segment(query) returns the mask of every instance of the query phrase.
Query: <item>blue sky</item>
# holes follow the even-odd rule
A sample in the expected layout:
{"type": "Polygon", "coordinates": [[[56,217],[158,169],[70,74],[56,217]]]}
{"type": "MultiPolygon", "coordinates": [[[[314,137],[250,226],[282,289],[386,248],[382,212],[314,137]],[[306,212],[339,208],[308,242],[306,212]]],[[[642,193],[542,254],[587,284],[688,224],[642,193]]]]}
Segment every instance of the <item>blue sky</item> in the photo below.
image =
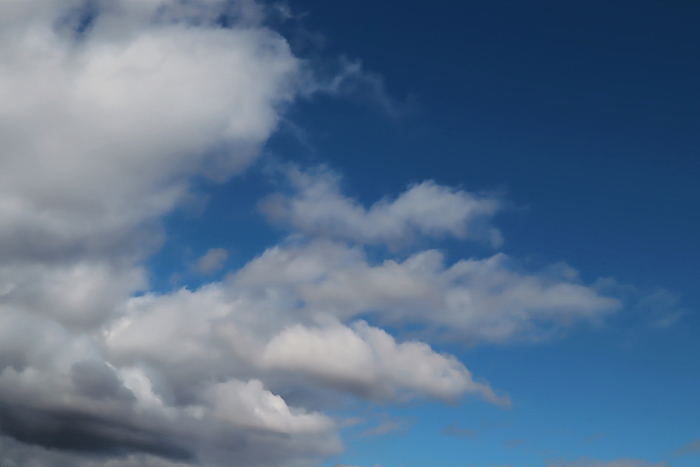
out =
{"type": "Polygon", "coordinates": [[[586,1],[371,2],[168,0],[31,0],[0,3],[0,206],[0,466],[240,467],[496,467],[696,467],[700,459],[700,326],[697,264],[700,260],[699,87],[700,3],[680,0],[586,1]]]}

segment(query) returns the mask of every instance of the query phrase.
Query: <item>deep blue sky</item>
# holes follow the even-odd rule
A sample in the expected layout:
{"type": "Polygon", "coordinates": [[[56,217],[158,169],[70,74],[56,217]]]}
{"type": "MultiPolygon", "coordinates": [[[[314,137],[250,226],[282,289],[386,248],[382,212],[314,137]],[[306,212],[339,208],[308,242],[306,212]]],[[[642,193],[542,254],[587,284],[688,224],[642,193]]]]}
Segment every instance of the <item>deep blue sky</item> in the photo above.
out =
{"type": "Polygon", "coordinates": [[[364,109],[330,103],[315,105],[298,117],[311,133],[316,150],[341,168],[351,182],[361,179],[369,198],[425,177],[475,190],[506,188],[510,200],[529,211],[510,232],[504,249],[526,255],[543,255],[548,260],[566,260],[594,276],[605,274],[648,287],[659,286],[693,292],[700,252],[697,240],[700,236],[699,144],[700,100],[698,52],[700,5],[675,1],[595,2],[433,2],[429,5],[362,1],[348,3],[299,1],[291,5],[306,13],[305,26],[326,36],[327,51],[361,59],[366,68],[382,75],[389,93],[399,101],[413,95],[418,104],[415,114],[398,121],[384,121],[364,109]],[[374,187],[366,181],[366,173],[378,179],[374,187]]]}
{"type": "MultiPolygon", "coordinates": [[[[511,207],[495,219],[505,236],[502,250],[533,271],[562,260],[580,271],[584,283],[610,277],[630,289],[627,308],[601,325],[575,328],[564,337],[540,344],[470,347],[451,342],[442,348],[456,354],[475,373],[513,396],[513,409],[507,410],[471,400],[457,406],[428,403],[379,409],[405,423],[398,431],[375,437],[354,437],[350,428],[347,454],[325,465],[441,466],[542,465],[546,459],[641,459],[683,467],[698,464],[700,454],[672,455],[700,435],[700,333],[698,275],[700,256],[700,82],[700,3],[692,1],[525,1],[413,2],[356,0],[352,2],[299,0],[289,2],[294,14],[304,14],[299,24],[287,25],[290,42],[316,61],[342,55],[362,62],[364,69],[382,78],[385,92],[401,112],[387,114],[372,95],[360,91],[344,97],[315,96],[292,107],[286,118],[304,133],[303,141],[284,125],[266,146],[267,160],[232,183],[209,190],[215,195],[197,223],[178,213],[170,221],[170,236],[154,266],[189,255],[191,261],[214,245],[234,251],[228,265],[234,269],[286,234],[267,227],[254,210],[257,200],[272,189],[261,168],[270,158],[310,165],[325,163],[342,174],[345,191],[368,205],[384,196],[396,196],[410,184],[428,179],[473,191],[498,191],[511,207]],[[686,313],[671,328],[652,327],[654,318],[680,310],[686,313]],[[477,430],[474,438],[444,435],[445,428],[452,424],[461,430],[477,430]],[[297,41],[311,33],[323,38],[322,48],[297,41]],[[639,299],[664,289],[656,303],[639,304],[639,299]]],[[[439,245],[451,260],[489,253],[480,245],[446,242],[439,245]]]]}
{"type": "Polygon", "coordinates": [[[405,116],[389,117],[367,97],[342,101],[317,97],[293,108],[289,118],[305,131],[310,149],[282,131],[269,145],[270,151],[288,160],[329,163],[343,173],[353,194],[366,202],[403,190],[407,184],[427,179],[472,190],[504,190],[518,212],[501,220],[509,227],[504,250],[522,256],[532,256],[545,263],[564,260],[579,268],[588,279],[609,275],[642,287],[666,287],[689,297],[695,290],[700,230],[700,196],[698,151],[700,108],[700,90],[697,84],[700,6],[688,1],[648,1],[632,2],[434,2],[429,6],[399,2],[292,2],[293,11],[303,13],[303,27],[324,37],[323,56],[347,55],[383,78],[388,95],[408,111],[405,116]]]}
{"type": "MultiPolygon", "coordinates": [[[[375,455],[363,456],[359,446],[357,463],[411,466],[438,465],[541,464],[546,457],[614,459],[628,457],[688,466],[698,456],[671,458],[668,453],[699,436],[700,322],[697,318],[700,239],[700,83],[700,3],[671,1],[586,2],[556,1],[400,2],[343,2],[293,1],[296,11],[308,12],[303,25],[325,35],[327,52],[361,59],[364,66],[382,76],[388,93],[399,102],[415,102],[413,113],[398,119],[385,118],[369,103],[316,100],[296,114],[296,121],[309,132],[315,152],[306,158],[321,157],[342,170],[353,193],[367,202],[426,178],[475,190],[504,190],[515,208],[500,219],[505,235],[504,251],[538,266],[563,260],[580,270],[585,281],[607,276],[647,291],[660,287],[680,295],[680,305],[692,312],[670,330],[648,330],[637,309],[604,330],[585,331],[566,340],[535,347],[473,349],[460,355],[471,369],[516,397],[511,413],[474,406],[451,408],[424,407],[408,434],[377,442],[375,455]],[[435,433],[451,422],[462,428],[479,429],[491,416],[513,425],[503,430],[485,428],[476,439],[448,439],[435,433]],[[504,450],[505,439],[524,439],[520,446],[504,450]]],[[[472,254],[466,247],[458,253],[472,254]]]]}

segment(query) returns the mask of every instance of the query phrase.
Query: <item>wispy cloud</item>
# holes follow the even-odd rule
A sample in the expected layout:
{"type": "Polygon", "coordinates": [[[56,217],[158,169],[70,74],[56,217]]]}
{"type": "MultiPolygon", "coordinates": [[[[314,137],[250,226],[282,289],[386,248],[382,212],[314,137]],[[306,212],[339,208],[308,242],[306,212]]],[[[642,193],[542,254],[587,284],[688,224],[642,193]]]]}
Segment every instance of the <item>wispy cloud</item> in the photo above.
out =
{"type": "Polygon", "coordinates": [[[474,438],[478,435],[479,431],[472,429],[459,428],[456,423],[453,423],[440,430],[441,434],[458,438],[474,438]]]}
{"type": "Polygon", "coordinates": [[[692,440],[684,446],[674,452],[674,456],[679,456],[687,454],[694,454],[700,452],[700,438],[692,440]]]}
{"type": "Polygon", "coordinates": [[[228,258],[228,250],[221,248],[209,249],[206,254],[199,258],[193,268],[194,271],[201,274],[208,275],[220,270],[223,268],[225,262],[228,258]]]}
{"type": "Polygon", "coordinates": [[[522,439],[509,439],[503,442],[503,448],[507,450],[515,449],[516,448],[524,444],[526,440],[522,439]]]}
{"type": "Polygon", "coordinates": [[[379,424],[362,432],[357,435],[359,437],[370,437],[386,435],[391,433],[404,432],[417,421],[415,419],[406,417],[385,417],[387,416],[381,418],[379,424]]]}
{"type": "Polygon", "coordinates": [[[580,458],[572,461],[562,460],[547,460],[546,463],[547,467],[665,467],[668,465],[665,461],[656,463],[652,463],[642,459],[622,458],[606,461],[587,458],[580,458]]]}
{"type": "Polygon", "coordinates": [[[584,442],[589,443],[593,443],[598,441],[602,439],[607,436],[607,434],[603,432],[596,432],[584,438],[584,442]]]}
{"type": "Polygon", "coordinates": [[[344,55],[334,59],[325,59],[313,61],[313,66],[305,69],[305,75],[306,79],[302,87],[303,93],[307,95],[320,94],[329,94],[334,96],[354,99],[366,102],[376,107],[387,116],[393,119],[400,119],[415,113],[420,109],[415,96],[408,96],[405,100],[400,100],[391,95],[387,90],[382,76],[364,68],[360,59],[351,59],[344,55]]]}

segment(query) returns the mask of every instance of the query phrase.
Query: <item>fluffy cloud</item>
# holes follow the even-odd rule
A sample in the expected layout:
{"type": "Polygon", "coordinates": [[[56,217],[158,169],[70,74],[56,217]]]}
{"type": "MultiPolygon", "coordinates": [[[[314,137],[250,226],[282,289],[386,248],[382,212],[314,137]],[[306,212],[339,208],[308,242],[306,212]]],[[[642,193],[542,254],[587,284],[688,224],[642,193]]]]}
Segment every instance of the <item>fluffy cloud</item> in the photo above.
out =
{"type": "Polygon", "coordinates": [[[331,313],[343,320],[367,313],[375,314],[381,320],[398,324],[409,322],[428,325],[452,335],[479,341],[503,342],[513,339],[538,339],[576,321],[597,319],[621,306],[618,300],[600,295],[594,287],[582,285],[570,268],[559,267],[567,273],[563,275],[555,268],[538,273],[529,273],[519,270],[516,262],[500,252],[487,259],[461,260],[448,267],[441,252],[434,250],[421,251],[400,262],[388,259],[379,264],[369,264],[362,249],[326,240],[316,240],[305,244],[271,248],[231,277],[233,286],[257,289],[273,286],[300,299],[311,310],[331,313]]]}
{"type": "Polygon", "coordinates": [[[581,283],[575,270],[563,263],[534,274],[521,270],[516,261],[501,253],[485,259],[461,260],[447,267],[442,253],[436,250],[419,251],[401,262],[389,259],[380,264],[369,264],[361,246],[365,244],[385,244],[391,247],[409,244],[416,236],[438,237],[446,235],[475,240],[490,239],[494,245],[500,244],[500,232],[488,223],[501,206],[497,199],[455,190],[429,182],[415,185],[392,201],[380,200],[368,209],[342,194],[339,187],[339,176],[322,167],[308,172],[291,166],[286,174],[293,187],[292,193],[271,195],[261,203],[262,210],[272,220],[285,223],[310,241],[269,249],[235,275],[235,285],[245,287],[265,287],[274,285],[296,296],[311,309],[330,311],[343,320],[364,313],[373,313],[394,324],[409,322],[427,324],[463,338],[501,342],[516,338],[538,339],[564,326],[580,320],[593,320],[622,306],[618,300],[601,295],[595,288],[581,283]],[[359,245],[352,248],[346,242],[359,245]]]}
{"type": "Polygon", "coordinates": [[[266,198],[261,204],[261,209],[273,221],[289,225],[296,230],[308,235],[355,241],[361,244],[387,244],[396,247],[408,245],[417,234],[435,237],[449,235],[462,239],[486,239],[498,247],[502,242],[500,231],[488,225],[488,221],[501,207],[497,199],[486,196],[480,196],[460,190],[456,190],[427,181],[413,186],[394,200],[382,199],[367,209],[354,200],[343,195],[339,188],[339,176],[322,167],[310,173],[291,166],[287,172],[287,177],[295,192],[290,197],[279,193],[266,198]]]}
{"type": "Polygon", "coordinates": [[[394,395],[402,390],[420,393],[449,400],[454,399],[465,393],[475,393],[494,403],[509,405],[509,399],[498,397],[487,384],[473,382],[470,372],[453,356],[437,354],[427,344],[419,342],[405,342],[398,345],[392,336],[380,329],[375,328],[362,321],[357,321],[352,327],[338,326],[310,329],[298,325],[286,329],[269,342],[262,356],[262,361],[265,366],[304,373],[371,398],[386,395],[394,395]]]}
{"type": "Polygon", "coordinates": [[[34,262],[30,263],[9,265],[0,268],[0,283],[3,288],[0,292],[0,302],[5,306],[17,308],[38,316],[49,317],[72,329],[84,330],[96,327],[113,316],[116,308],[133,292],[147,288],[146,273],[142,266],[118,264],[112,261],[83,260],[62,264],[48,265],[34,262]]]}
{"type": "Polygon", "coordinates": [[[157,219],[193,196],[189,188],[192,177],[205,177],[221,181],[250,165],[277,124],[280,109],[293,100],[301,67],[282,37],[255,23],[255,3],[147,1],[88,2],[73,0],[32,0],[1,2],[0,65],[0,152],[0,290],[4,301],[41,313],[49,312],[66,325],[99,325],[117,303],[147,285],[138,261],[162,242],[157,219]],[[233,24],[242,23],[242,27],[211,27],[220,15],[229,15],[233,24]]]}
{"type": "Polygon", "coordinates": [[[191,380],[186,388],[194,391],[189,395],[179,394],[158,369],[144,365],[115,365],[104,360],[94,340],[85,335],[72,335],[53,322],[32,318],[5,310],[2,314],[2,370],[0,374],[0,420],[4,433],[20,441],[48,449],[83,452],[86,460],[95,455],[127,453],[141,453],[177,461],[207,459],[206,465],[218,465],[234,459],[241,465],[284,465],[284,457],[297,452],[299,459],[338,452],[340,445],[333,421],[325,415],[290,406],[279,396],[267,390],[259,380],[244,381],[233,378],[220,382],[210,378],[197,383],[191,380]]]}
{"type": "Polygon", "coordinates": [[[323,431],[334,428],[334,422],[327,417],[320,414],[293,413],[282,398],[267,391],[259,380],[252,380],[245,383],[240,381],[233,380],[212,385],[206,392],[206,399],[212,404],[211,411],[214,416],[223,420],[239,425],[284,433],[311,432],[323,431]]]}
{"type": "Polygon", "coordinates": [[[192,196],[188,187],[192,176],[200,176],[222,181],[251,164],[278,121],[280,108],[293,100],[300,66],[282,37],[263,27],[211,27],[218,16],[229,13],[234,21],[253,21],[244,8],[227,7],[225,2],[116,1],[96,2],[35,0],[23,2],[2,2],[0,9],[3,25],[0,48],[0,133],[2,141],[2,166],[0,182],[0,265],[33,262],[72,262],[85,258],[98,259],[140,255],[155,248],[160,240],[155,220],[192,196]]]}
{"type": "Polygon", "coordinates": [[[105,331],[103,345],[111,360],[123,364],[131,364],[139,358],[160,369],[178,392],[187,391],[196,381],[238,373],[251,374],[262,377],[271,371],[307,375],[319,385],[373,400],[395,400],[424,395],[451,400],[465,393],[474,393],[494,403],[508,405],[508,399],[497,396],[487,384],[474,382],[470,372],[452,356],[436,353],[427,344],[419,342],[396,343],[394,338],[382,330],[359,320],[346,327],[329,315],[312,317],[302,310],[294,317],[293,301],[278,301],[271,297],[250,298],[247,290],[233,290],[222,285],[212,285],[196,292],[182,290],[170,296],[148,296],[132,299],[127,307],[128,313],[105,331]],[[316,324],[284,325],[295,320],[316,324]]]}
{"type": "Polygon", "coordinates": [[[594,287],[582,284],[574,270],[562,264],[534,274],[518,268],[517,262],[498,252],[491,258],[463,260],[448,266],[439,250],[420,251],[401,261],[389,259],[376,263],[368,261],[364,248],[334,239],[322,238],[293,240],[271,248],[222,281],[208,284],[195,291],[184,289],[162,295],[152,293],[129,299],[121,309],[121,316],[105,326],[96,342],[105,356],[114,366],[130,368],[140,363],[149,367],[159,393],[189,414],[220,413],[219,417],[259,429],[265,421],[267,430],[293,432],[303,426],[323,426],[323,416],[288,407],[277,391],[291,391],[302,407],[313,399],[316,388],[376,401],[393,401],[425,396],[453,401],[464,394],[475,394],[495,404],[509,405],[509,397],[496,394],[486,382],[475,382],[470,372],[453,356],[437,353],[426,342],[400,341],[379,328],[357,319],[362,316],[400,326],[409,322],[460,340],[500,342],[543,338],[578,321],[596,320],[620,307],[618,300],[600,295],[594,287]],[[242,409],[243,401],[257,408],[254,415],[242,409]],[[229,391],[241,391],[233,398],[229,391]],[[265,415],[272,407],[279,411],[265,415]]]}

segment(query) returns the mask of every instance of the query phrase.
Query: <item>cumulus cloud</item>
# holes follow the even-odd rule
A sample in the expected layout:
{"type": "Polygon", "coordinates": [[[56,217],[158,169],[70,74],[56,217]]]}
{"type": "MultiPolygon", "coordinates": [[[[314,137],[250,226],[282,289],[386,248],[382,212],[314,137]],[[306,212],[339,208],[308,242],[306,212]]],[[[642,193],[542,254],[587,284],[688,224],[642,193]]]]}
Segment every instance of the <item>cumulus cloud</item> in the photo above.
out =
{"type": "Polygon", "coordinates": [[[82,327],[100,325],[121,300],[148,286],[139,261],[163,241],[157,220],[193,195],[189,187],[192,177],[206,177],[220,182],[250,165],[277,124],[281,108],[293,100],[300,65],[281,36],[255,24],[255,3],[148,1],[87,2],[75,0],[32,0],[0,3],[2,29],[0,36],[0,149],[2,153],[0,176],[0,287],[3,301],[40,314],[49,313],[65,325],[82,327]],[[238,27],[213,27],[215,20],[226,13],[238,27]]]}
{"type": "Polygon", "coordinates": [[[332,420],[325,416],[320,414],[293,413],[282,398],[265,389],[259,380],[253,380],[246,382],[232,380],[222,383],[217,383],[207,389],[206,398],[212,405],[212,414],[218,418],[236,424],[253,428],[260,428],[284,433],[311,432],[330,429],[334,426],[332,420]]]}
{"type": "Polygon", "coordinates": [[[438,185],[431,181],[414,185],[394,200],[384,199],[375,203],[368,209],[356,201],[343,195],[339,187],[340,176],[323,167],[310,172],[305,172],[291,166],[286,175],[294,191],[290,197],[279,193],[271,196],[261,202],[261,209],[272,221],[288,225],[304,234],[353,241],[362,244],[388,244],[395,247],[407,245],[418,234],[434,237],[453,236],[457,238],[486,240],[498,247],[502,242],[501,233],[487,222],[501,207],[499,201],[492,197],[478,195],[438,185]]]}
{"type": "Polygon", "coordinates": [[[4,289],[0,291],[0,303],[7,307],[14,307],[36,315],[53,319],[72,329],[86,330],[101,324],[114,315],[116,309],[126,297],[137,291],[146,289],[148,285],[147,275],[143,267],[136,265],[115,264],[111,261],[84,260],[52,265],[37,263],[14,264],[0,267],[0,283],[4,289]]]}
{"type": "MultiPolygon", "coordinates": [[[[350,326],[342,325],[331,316],[318,316],[318,322],[327,322],[321,326],[297,324],[285,326],[283,315],[290,321],[294,320],[293,301],[278,301],[265,296],[254,300],[247,296],[251,291],[235,291],[220,284],[209,286],[197,292],[182,290],[171,296],[147,296],[132,299],[123,318],[104,331],[104,349],[114,361],[128,363],[140,358],[161,369],[173,384],[182,384],[184,390],[199,379],[242,371],[258,374],[262,371],[274,371],[306,375],[320,385],[373,400],[405,399],[423,395],[449,400],[453,400],[466,393],[477,394],[491,402],[503,405],[509,405],[507,397],[498,396],[486,383],[475,382],[467,369],[452,356],[436,353],[427,344],[419,342],[398,343],[389,334],[362,321],[356,321],[350,326]]],[[[307,321],[302,313],[295,320],[307,321]]]]}
{"type": "Polygon", "coordinates": [[[497,405],[509,406],[509,398],[494,391],[486,382],[474,380],[470,372],[453,356],[439,353],[422,341],[402,341],[358,317],[370,315],[379,323],[420,324],[426,329],[463,340],[494,342],[543,338],[578,321],[594,321],[620,307],[618,300],[600,294],[595,287],[583,284],[573,269],[562,264],[535,273],[522,270],[514,260],[499,252],[490,258],[462,260],[447,266],[443,254],[436,250],[420,251],[402,260],[369,261],[363,246],[320,235],[273,246],[221,281],[212,283],[193,291],[184,288],[167,294],[150,293],[129,299],[120,309],[120,316],[103,327],[96,343],[110,363],[122,369],[144,365],[152,382],[149,390],[188,416],[228,420],[248,428],[298,434],[311,427],[327,433],[332,423],[320,413],[304,410],[316,387],[373,401],[400,401],[424,396],[452,401],[471,393],[497,405]],[[292,388],[295,394],[308,393],[308,399],[296,397],[301,407],[290,407],[279,394],[292,388]],[[256,407],[255,412],[245,411],[246,406],[256,407]]]}
{"type": "Polygon", "coordinates": [[[420,342],[405,342],[397,345],[394,338],[382,330],[369,326],[365,321],[356,321],[351,327],[335,326],[324,328],[308,329],[300,325],[285,329],[268,343],[262,357],[263,364],[270,367],[301,372],[371,398],[389,395],[393,396],[402,391],[414,392],[448,400],[456,398],[465,393],[475,393],[494,403],[509,406],[510,399],[498,397],[487,384],[474,382],[470,373],[454,356],[435,353],[427,344],[420,342]]]}
{"type": "Polygon", "coordinates": [[[209,459],[204,465],[218,465],[234,459],[242,465],[284,465],[285,456],[298,455],[300,459],[339,452],[340,446],[333,421],[325,415],[290,406],[279,396],[267,390],[259,380],[244,381],[233,378],[220,382],[210,378],[197,385],[190,381],[191,395],[178,394],[158,370],[147,365],[115,365],[102,359],[99,349],[89,337],[71,335],[53,323],[5,312],[2,325],[3,369],[0,375],[0,422],[5,434],[23,442],[50,450],[66,450],[85,453],[87,460],[92,455],[139,453],[180,462],[209,459]]]}
{"type": "Polygon", "coordinates": [[[94,254],[116,246],[140,224],[166,213],[188,196],[190,176],[199,175],[221,181],[251,164],[258,149],[276,127],[279,107],[292,100],[299,63],[281,37],[264,28],[220,28],[206,27],[224,3],[216,2],[117,2],[110,6],[101,5],[92,13],[91,26],[84,39],[76,40],[74,30],[59,28],[54,24],[82,7],[80,2],[2,2],[2,17],[18,23],[4,36],[0,80],[3,145],[3,169],[0,178],[0,210],[3,220],[0,238],[3,252],[30,252],[42,258],[94,254]],[[170,21],[153,22],[153,15],[170,13],[170,21]],[[198,28],[189,24],[195,20],[204,23],[198,28]],[[48,12],[29,16],[44,7],[48,12]]]}
{"type": "Polygon", "coordinates": [[[298,298],[309,310],[330,312],[342,320],[370,312],[386,322],[426,324],[449,334],[478,341],[504,342],[514,339],[539,339],[577,321],[596,320],[622,306],[618,300],[599,294],[594,287],[581,284],[575,275],[558,273],[556,268],[536,273],[529,273],[519,269],[516,261],[501,253],[485,259],[461,260],[447,267],[442,253],[436,250],[421,251],[400,262],[390,259],[378,264],[369,263],[362,249],[326,240],[316,240],[308,243],[273,247],[230,277],[233,286],[257,289],[273,286],[298,298]]]}

